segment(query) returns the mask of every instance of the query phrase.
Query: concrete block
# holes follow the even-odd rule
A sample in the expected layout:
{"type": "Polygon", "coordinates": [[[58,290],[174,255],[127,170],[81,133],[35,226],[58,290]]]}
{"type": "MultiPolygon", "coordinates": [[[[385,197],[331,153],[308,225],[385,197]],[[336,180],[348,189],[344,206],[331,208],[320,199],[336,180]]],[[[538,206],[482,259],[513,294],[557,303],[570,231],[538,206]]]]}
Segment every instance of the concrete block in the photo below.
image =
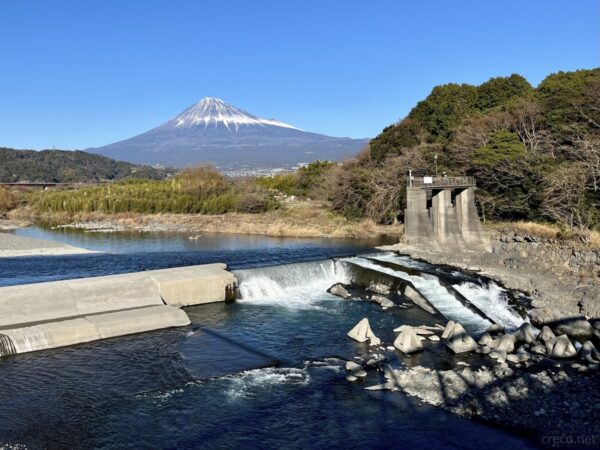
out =
{"type": "Polygon", "coordinates": [[[86,319],[95,325],[98,331],[99,337],[103,339],[173,327],[185,326],[191,323],[184,311],[172,306],[164,305],[162,306],[152,306],[128,310],[118,311],[86,316],[86,319]]]}
{"type": "Polygon", "coordinates": [[[167,304],[175,306],[188,306],[228,300],[228,293],[233,294],[237,281],[234,275],[226,270],[226,264],[207,264],[209,265],[194,266],[182,268],[152,271],[152,279],[156,282],[162,300],[167,304]]]}
{"type": "Polygon", "coordinates": [[[9,338],[12,343],[13,352],[7,352],[11,354],[24,353],[39,350],[47,349],[93,341],[100,338],[98,331],[95,325],[84,318],[73,319],[41,323],[34,325],[0,330],[0,333],[9,338]]]}

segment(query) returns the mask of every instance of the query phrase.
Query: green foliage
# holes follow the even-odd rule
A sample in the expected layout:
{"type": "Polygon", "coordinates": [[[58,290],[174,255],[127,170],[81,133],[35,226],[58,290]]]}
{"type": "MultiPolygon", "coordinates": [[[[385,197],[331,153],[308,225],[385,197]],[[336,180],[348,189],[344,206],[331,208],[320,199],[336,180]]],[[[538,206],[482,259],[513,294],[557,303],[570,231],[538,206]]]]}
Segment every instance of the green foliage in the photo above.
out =
{"type": "MultiPolygon", "coordinates": [[[[405,173],[409,168],[419,173],[434,173],[433,155],[437,155],[438,169],[449,174],[475,175],[478,184],[477,201],[487,218],[536,220],[551,219],[566,227],[600,227],[600,177],[598,173],[598,157],[600,146],[600,68],[551,74],[535,89],[520,75],[493,78],[477,87],[463,84],[449,84],[435,87],[427,98],[417,104],[403,121],[384,129],[381,134],[371,141],[371,160],[359,165],[370,173],[366,174],[358,168],[347,164],[347,173],[354,179],[343,184],[346,199],[333,206],[340,211],[349,208],[352,214],[387,220],[368,210],[378,189],[376,182],[399,161],[403,161],[405,173]],[[361,180],[369,180],[362,191],[361,180]]],[[[401,198],[399,212],[403,203],[401,198]]]]}
{"type": "Polygon", "coordinates": [[[477,89],[477,96],[475,106],[477,110],[482,112],[490,110],[506,104],[512,99],[516,97],[522,97],[533,91],[532,87],[526,79],[520,75],[516,74],[506,77],[495,77],[480,85],[477,89]]]}
{"type": "Polygon", "coordinates": [[[570,72],[559,72],[546,77],[540,84],[536,91],[536,95],[545,110],[545,121],[557,138],[567,141],[573,132],[584,132],[587,127],[587,121],[581,114],[580,106],[585,103],[588,90],[593,84],[600,83],[600,69],[580,70],[570,72]]]}
{"type": "Polygon", "coordinates": [[[288,195],[297,195],[298,186],[297,185],[297,176],[293,172],[288,174],[279,174],[271,176],[261,176],[256,179],[256,184],[261,187],[267,189],[288,195]]]}
{"type": "Polygon", "coordinates": [[[425,141],[446,145],[450,142],[457,127],[469,117],[506,106],[512,99],[527,95],[532,92],[532,88],[525,78],[516,74],[506,77],[499,77],[493,78],[479,86],[453,83],[434,87],[432,91],[426,99],[420,102],[412,109],[407,118],[396,124],[385,128],[382,133],[371,141],[371,151],[374,158],[381,160],[386,156],[401,153],[403,149],[416,145],[425,141]]]}
{"type": "Polygon", "coordinates": [[[424,130],[418,121],[410,118],[406,118],[398,124],[386,127],[378,136],[371,140],[371,153],[374,158],[378,160],[382,159],[387,155],[399,154],[403,149],[418,145],[420,141],[420,137],[424,135],[424,130]]]}
{"type": "Polygon", "coordinates": [[[317,191],[322,187],[325,177],[329,171],[335,164],[329,161],[321,161],[317,160],[299,169],[296,175],[296,194],[305,196],[314,194],[317,191]]]}
{"type": "Polygon", "coordinates": [[[125,162],[113,160],[109,158],[80,151],[44,150],[45,151],[19,150],[7,148],[0,148],[0,182],[53,182],[57,183],[90,182],[130,178],[164,179],[171,172],[146,166],[138,166],[125,162]]]}
{"type": "Polygon", "coordinates": [[[227,180],[214,169],[207,167],[199,167],[187,170],[171,180],[130,180],[105,184],[76,190],[58,191],[36,191],[28,194],[27,202],[32,209],[39,212],[67,213],[71,214],[96,212],[105,213],[175,213],[220,214],[231,212],[240,212],[259,213],[278,208],[279,204],[270,194],[253,185],[249,186],[243,185],[227,180]]]}
{"type": "Polygon", "coordinates": [[[445,142],[450,136],[451,131],[466,117],[470,114],[474,112],[477,99],[477,88],[467,84],[456,84],[453,83],[435,87],[427,98],[416,105],[410,113],[408,117],[418,122],[430,136],[432,141],[441,142],[445,142]]]}
{"type": "Polygon", "coordinates": [[[514,160],[525,155],[525,146],[517,134],[505,130],[501,130],[492,133],[489,138],[489,142],[486,146],[479,148],[474,151],[472,160],[475,165],[484,165],[493,167],[505,160],[514,160]]]}

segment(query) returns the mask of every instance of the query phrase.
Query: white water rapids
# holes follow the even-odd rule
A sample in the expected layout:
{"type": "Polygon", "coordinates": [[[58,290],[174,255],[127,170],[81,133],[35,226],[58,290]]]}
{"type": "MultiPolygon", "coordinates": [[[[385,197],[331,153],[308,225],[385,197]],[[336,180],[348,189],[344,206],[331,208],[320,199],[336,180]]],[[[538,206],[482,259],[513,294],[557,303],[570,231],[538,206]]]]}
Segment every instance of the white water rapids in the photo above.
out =
{"type": "MultiPolygon", "coordinates": [[[[241,270],[236,272],[240,282],[239,289],[241,297],[240,302],[258,305],[275,305],[292,309],[319,309],[318,302],[338,299],[325,291],[336,282],[349,283],[351,278],[344,268],[344,263],[349,263],[409,281],[448,319],[457,321],[475,333],[482,332],[490,325],[489,321],[466,307],[442,285],[436,276],[427,274],[419,275],[410,275],[406,272],[382,266],[366,258],[399,263],[416,269],[423,268],[425,264],[391,253],[378,253],[344,259],[292,264],[263,268],[241,270]]],[[[471,281],[455,285],[454,288],[492,319],[508,328],[516,328],[524,321],[510,309],[502,288],[492,283],[486,286],[481,286],[471,281]]]]}

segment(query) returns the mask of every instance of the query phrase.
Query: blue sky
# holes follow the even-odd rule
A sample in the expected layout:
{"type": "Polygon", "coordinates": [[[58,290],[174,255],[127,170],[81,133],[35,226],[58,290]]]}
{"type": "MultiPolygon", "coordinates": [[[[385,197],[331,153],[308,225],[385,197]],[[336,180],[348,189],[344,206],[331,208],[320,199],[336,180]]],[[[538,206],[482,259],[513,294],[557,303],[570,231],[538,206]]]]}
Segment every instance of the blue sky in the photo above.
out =
{"type": "Polygon", "coordinates": [[[480,83],[493,76],[520,73],[535,85],[551,72],[600,66],[600,4],[597,0],[407,1],[316,1],[232,1],[132,0],[60,1],[0,0],[0,146],[41,149],[53,147],[71,149],[99,146],[136,135],[162,123],[205,96],[217,97],[259,116],[279,119],[306,130],[337,136],[373,137],[384,127],[403,117],[417,101],[425,97],[434,85],[451,82],[480,83]]]}

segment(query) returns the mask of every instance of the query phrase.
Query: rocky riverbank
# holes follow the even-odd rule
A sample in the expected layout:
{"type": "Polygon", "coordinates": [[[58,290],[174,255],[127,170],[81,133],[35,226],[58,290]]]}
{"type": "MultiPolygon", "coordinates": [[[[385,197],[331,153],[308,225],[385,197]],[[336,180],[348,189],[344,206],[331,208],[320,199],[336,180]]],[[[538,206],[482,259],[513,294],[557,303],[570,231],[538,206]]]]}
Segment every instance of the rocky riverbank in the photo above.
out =
{"type": "MultiPolygon", "coordinates": [[[[540,326],[560,322],[573,322],[576,328],[580,319],[595,319],[600,317],[600,250],[584,243],[566,242],[513,231],[492,231],[492,253],[469,251],[465,249],[449,251],[440,247],[432,247],[401,242],[392,246],[379,247],[384,250],[392,250],[434,264],[442,264],[476,272],[494,279],[507,288],[523,292],[532,299],[529,314],[533,324],[540,326]]],[[[585,331],[580,334],[589,336],[593,331],[590,327],[584,324],[585,331]]]]}
{"type": "Polygon", "coordinates": [[[566,448],[600,443],[600,423],[595,419],[600,412],[600,378],[598,374],[600,355],[597,351],[588,352],[585,345],[571,355],[562,344],[562,339],[545,330],[535,337],[528,323],[515,333],[508,333],[495,325],[476,342],[458,325],[450,321],[442,331],[440,326],[401,326],[394,330],[399,333],[392,347],[378,338],[365,318],[350,331],[347,336],[370,347],[370,359],[358,358],[347,362],[348,381],[355,382],[363,381],[367,390],[401,391],[424,402],[458,415],[528,435],[541,447],[566,448]],[[421,365],[416,357],[422,352],[436,353],[451,368],[443,369],[421,365]],[[402,357],[396,360],[389,351],[385,357],[383,350],[399,351],[402,357]],[[469,360],[471,351],[485,356],[481,359],[469,360]],[[495,336],[491,341],[489,333],[495,336]]]}
{"type": "MultiPolygon", "coordinates": [[[[407,324],[402,312],[411,301],[387,286],[373,285],[365,289],[352,283],[348,285],[334,284],[328,292],[348,300],[371,301],[398,317],[400,326],[394,329],[394,340],[384,339],[392,331],[373,328],[366,317],[349,330],[348,337],[365,347],[346,363],[347,381],[362,384],[366,390],[399,391],[446,411],[528,436],[534,444],[547,448],[593,448],[600,445],[600,423],[597,419],[600,409],[600,355],[598,343],[598,321],[580,314],[570,315],[568,320],[563,316],[547,325],[538,323],[539,330],[526,321],[516,330],[493,324],[482,335],[470,335],[460,324],[432,315],[424,319],[422,325],[407,324]]],[[[534,319],[540,320],[540,308],[530,310],[534,319]]]]}

